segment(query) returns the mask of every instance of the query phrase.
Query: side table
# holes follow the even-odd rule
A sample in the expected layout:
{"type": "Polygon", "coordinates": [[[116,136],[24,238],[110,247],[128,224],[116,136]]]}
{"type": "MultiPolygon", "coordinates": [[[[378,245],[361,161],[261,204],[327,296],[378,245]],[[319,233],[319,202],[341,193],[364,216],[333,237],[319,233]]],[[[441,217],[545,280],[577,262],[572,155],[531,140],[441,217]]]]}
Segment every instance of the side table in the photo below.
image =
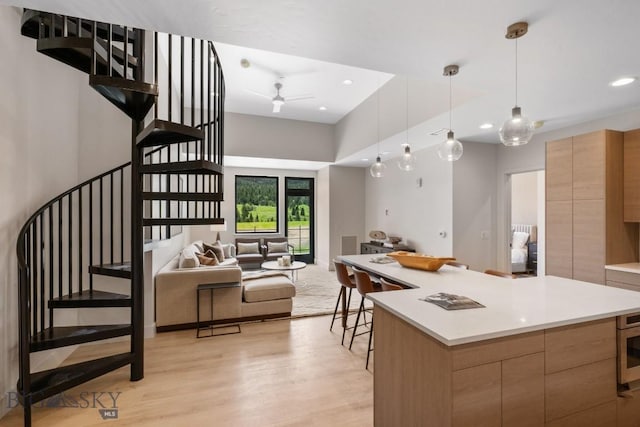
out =
{"type": "Polygon", "coordinates": [[[232,282],[230,283],[200,284],[197,287],[197,338],[216,336],[241,333],[241,329],[239,324],[222,325],[214,326],[213,321],[214,317],[213,310],[213,297],[215,289],[220,289],[238,287],[242,286],[240,282],[232,282]],[[210,321],[211,323],[205,326],[201,326],[200,307],[200,293],[209,289],[210,295],[210,321]],[[214,329],[225,328],[229,327],[237,328],[237,331],[214,334],[214,329]],[[210,331],[209,335],[200,336],[200,332],[205,330],[210,331]]]}

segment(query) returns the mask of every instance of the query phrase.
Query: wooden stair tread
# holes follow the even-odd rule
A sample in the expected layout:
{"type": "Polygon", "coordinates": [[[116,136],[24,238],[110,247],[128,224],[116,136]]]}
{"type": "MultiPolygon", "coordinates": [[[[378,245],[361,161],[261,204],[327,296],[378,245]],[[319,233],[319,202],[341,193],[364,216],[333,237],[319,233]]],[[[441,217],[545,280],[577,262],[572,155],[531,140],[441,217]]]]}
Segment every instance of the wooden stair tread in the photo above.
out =
{"type": "Polygon", "coordinates": [[[47,328],[31,337],[30,346],[30,351],[34,352],[84,343],[122,336],[130,335],[132,330],[131,325],[127,324],[120,324],[118,325],[99,325],[77,326],[58,326],[47,328]]]}
{"type": "Polygon", "coordinates": [[[146,218],[142,220],[144,226],[169,226],[173,225],[177,226],[182,225],[202,225],[223,224],[225,219],[219,218],[146,218]]]}
{"type": "MultiPolygon", "coordinates": [[[[130,353],[124,353],[60,367],[53,369],[30,374],[31,387],[30,392],[26,397],[30,400],[32,404],[55,395],[126,365],[132,363],[134,356],[130,353]]],[[[25,396],[21,394],[18,397],[20,402],[24,404],[25,396]]]]}
{"type": "Polygon", "coordinates": [[[163,120],[155,119],[137,136],[136,143],[140,146],[146,147],[193,141],[199,141],[203,140],[205,136],[203,130],[193,127],[181,124],[163,120]]]}
{"type": "Polygon", "coordinates": [[[157,85],[149,83],[126,79],[118,77],[113,77],[101,75],[90,75],[90,85],[114,105],[130,117],[137,120],[142,120],[156,101],[158,93],[157,85]]]}
{"type": "Polygon", "coordinates": [[[174,162],[142,165],[140,168],[140,173],[151,174],[200,174],[223,175],[223,166],[216,163],[205,160],[194,160],[192,161],[174,162]]]}
{"type": "Polygon", "coordinates": [[[204,193],[182,192],[143,192],[142,195],[143,200],[163,200],[186,201],[209,201],[214,202],[219,201],[223,201],[223,193],[204,193]]]}
{"type": "Polygon", "coordinates": [[[131,299],[128,295],[96,290],[90,291],[86,290],[81,293],[78,292],[52,299],[48,303],[49,308],[77,308],[100,307],[131,307],[131,299]]]}
{"type": "Polygon", "coordinates": [[[130,279],[132,278],[131,269],[131,262],[125,262],[123,263],[105,264],[93,265],[89,267],[89,273],[93,274],[130,279]]]}

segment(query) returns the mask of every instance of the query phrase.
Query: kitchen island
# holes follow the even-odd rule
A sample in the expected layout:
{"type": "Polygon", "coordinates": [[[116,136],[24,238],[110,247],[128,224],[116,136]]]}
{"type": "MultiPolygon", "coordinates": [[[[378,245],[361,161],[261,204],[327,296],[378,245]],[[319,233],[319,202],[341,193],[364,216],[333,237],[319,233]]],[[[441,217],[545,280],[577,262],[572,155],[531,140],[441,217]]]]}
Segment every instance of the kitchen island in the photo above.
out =
{"type": "Polygon", "coordinates": [[[423,425],[428,426],[561,426],[568,425],[611,426],[627,420],[618,420],[616,372],[616,316],[640,311],[640,293],[550,276],[511,280],[446,266],[434,273],[408,269],[396,264],[371,264],[372,255],[340,256],[341,261],[413,288],[401,291],[369,294],[375,305],[374,421],[377,426],[423,425]],[[420,299],[440,292],[465,296],[483,304],[483,308],[449,311],[420,299]]]}

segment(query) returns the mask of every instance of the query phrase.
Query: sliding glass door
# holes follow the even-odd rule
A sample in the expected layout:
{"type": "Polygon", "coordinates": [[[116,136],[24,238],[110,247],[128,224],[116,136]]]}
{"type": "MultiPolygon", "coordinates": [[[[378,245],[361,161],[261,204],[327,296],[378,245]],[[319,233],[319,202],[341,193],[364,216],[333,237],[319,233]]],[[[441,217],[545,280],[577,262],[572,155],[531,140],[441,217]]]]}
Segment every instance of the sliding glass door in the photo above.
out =
{"type": "Polygon", "coordinates": [[[294,246],[295,259],[301,261],[308,263],[314,263],[314,182],[313,178],[301,178],[285,177],[285,201],[286,223],[286,235],[290,244],[294,246]]]}

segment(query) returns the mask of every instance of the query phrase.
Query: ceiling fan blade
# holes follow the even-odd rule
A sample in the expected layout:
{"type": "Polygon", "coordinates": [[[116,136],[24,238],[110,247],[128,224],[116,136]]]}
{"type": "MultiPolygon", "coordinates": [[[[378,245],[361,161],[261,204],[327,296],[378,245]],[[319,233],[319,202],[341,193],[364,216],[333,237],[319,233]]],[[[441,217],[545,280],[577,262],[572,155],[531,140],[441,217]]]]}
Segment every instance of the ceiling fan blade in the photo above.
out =
{"type": "Polygon", "coordinates": [[[273,113],[278,113],[280,112],[281,104],[277,103],[273,103],[273,113]]]}
{"type": "Polygon", "coordinates": [[[287,102],[303,100],[316,98],[312,95],[299,95],[301,96],[290,97],[286,97],[285,99],[287,102]]]}
{"type": "Polygon", "coordinates": [[[266,98],[271,100],[274,97],[271,95],[269,95],[259,92],[247,89],[244,90],[252,94],[266,98]]]}

